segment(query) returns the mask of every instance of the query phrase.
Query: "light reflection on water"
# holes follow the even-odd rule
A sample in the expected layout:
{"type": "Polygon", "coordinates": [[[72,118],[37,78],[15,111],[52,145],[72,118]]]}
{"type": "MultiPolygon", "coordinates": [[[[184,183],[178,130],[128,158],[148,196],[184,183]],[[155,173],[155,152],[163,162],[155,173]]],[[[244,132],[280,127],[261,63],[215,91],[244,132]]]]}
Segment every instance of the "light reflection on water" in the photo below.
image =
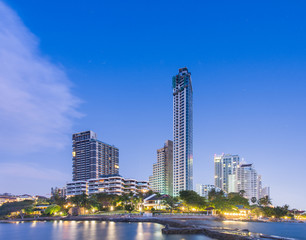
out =
{"type": "Polygon", "coordinates": [[[105,240],[161,240],[176,240],[180,239],[189,240],[210,240],[203,235],[164,235],[161,233],[162,225],[151,223],[120,223],[110,222],[88,221],[81,222],[71,221],[55,221],[53,222],[26,222],[22,224],[0,224],[0,239],[25,240],[105,240]]]}

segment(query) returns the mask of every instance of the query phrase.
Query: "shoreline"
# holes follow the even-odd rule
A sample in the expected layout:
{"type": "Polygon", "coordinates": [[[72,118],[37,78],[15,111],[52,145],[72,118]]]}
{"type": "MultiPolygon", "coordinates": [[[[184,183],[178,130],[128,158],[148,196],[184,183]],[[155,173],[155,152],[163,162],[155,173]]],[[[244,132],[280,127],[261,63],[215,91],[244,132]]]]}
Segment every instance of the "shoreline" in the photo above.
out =
{"type": "Polygon", "coordinates": [[[211,216],[203,216],[199,217],[193,216],[170,216],[148,217],[129,216],[123,215],[124,216],[108,215],[90,215],[88,216],[80,216],[58,217],[50,217],[30,218],[20,219],[4,220],[0,220],[0,223],[4,223],[29,222],[38,221],[42,222],[49,221],[102,221],[117,222],[136,223],[140,222],[149,223],[155,223],[160,224],[164,226],[161,230],[163,234],[199,234],[204,235],[213,239],[224,240],[235,240],[270,239],[285,240],[291,238],[286,238],[267,235],[259,233],[255,233],[251,232],[247,229],[233,229],[229,228],[212,226],[208,224],[204,226],[203,224],[198,225],[195,221],[220,221],[225,220],[220,218],[211,216]]]}

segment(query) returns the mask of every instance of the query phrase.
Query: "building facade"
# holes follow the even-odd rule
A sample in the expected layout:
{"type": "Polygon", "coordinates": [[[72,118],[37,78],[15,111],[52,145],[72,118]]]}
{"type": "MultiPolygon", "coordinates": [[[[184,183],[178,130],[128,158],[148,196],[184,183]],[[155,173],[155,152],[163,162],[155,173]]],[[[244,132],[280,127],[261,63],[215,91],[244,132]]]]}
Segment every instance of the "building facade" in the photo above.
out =
{"type": "Polygon", "coordinates": [[[193,94],[191,78],[191,74],[186,67],[180,69],[178,74],[172,78],[173,96],[173,143],[174,147],[173,156],[173,195],[178,197],[180,190],[193,190],[193,94]]]}
{"type": "Polygon", "coordinates": [[[72,197],[70,196],[80,195],[84,193],[84,194],[88,194],[88,188],[87,181],[75,181],[67,183],[66,188],[66,197],[72,197]]]}
{"type": "Polygon", "coordinates": [[[149,179],[150,185],[152,190],[161,194],[173,195],[173,142],[169,140],[167,140],[164,145],[164,147],[157,150],[157,162],[153,164],[153,174],[149,179]]]}
{"type": "Polygon", "coordinates": [[[215,186],[219,188],[220,188],[227,193],[234,192],[236,192],[236,174],[237,168],[240,162],[240,157],[237,155],[225,154],[221,154],[223,155],[215,155],[214,157],[215,177],[215,186]]]}
{"type": "Polygon", "coordinates": [[[237,192],[244,191],[244,197],[250,200],[254,197],[255,197],[257,201],[260,197],[259,195],[260,191],[259,185],[260,187],[261,185],[261,177],[259,177],[257,173],[252,164],[240,164],[237,169],[237,192]]]}
{"type": "Polygon", "coordinates": [[[220,192],[221,190],[222,189],[213,185],[203,184],[197,184],[196,187],[196,191],[200,196],[205,197],[207,198],[210,191],[214,189],[216,192],[220,192]]]}
{"type": "Polygon", "coordinates": [[[267,196],[270,200],[271,196],[270,198],[270,187],[265,187],[260,189],[259,199],[258,200],[261,198],[263,198],[267,196]]]}
{"type": "Polygon", "coordinates": [[[119,174],[119,149],[115,147],[97,140],[97,136],[95,132],[89,131],[82,132],[73,134],[72,139],[73,143],[72,144],[73,149],[72,153],[73,167],[73,181],[85,181],[89,179],[96,178],[100,177],[102,175],[119,174]]]}
{"type": "Polygon", "coordinates": [[[146,181],[138,181],[134,179],[124,178],[119,175],[110,175],[94,179],[90,179],[86,181],[74,181],[67,184],[67,198],[75,195],[79,195],[84,193],[89,195],[99,193],[103,193],[121,195],[125,193],[144,193],[150,190],[149,183],[146,181]]]}
{"type": "Polygon", "coordinates": [[[52,186],[51,191],[51,197],[55,197],[56,196],[64,198],[66,197],[66,193],[67,191],[66,187],[60,188],[57,187],[53,188],[52,186]]]}

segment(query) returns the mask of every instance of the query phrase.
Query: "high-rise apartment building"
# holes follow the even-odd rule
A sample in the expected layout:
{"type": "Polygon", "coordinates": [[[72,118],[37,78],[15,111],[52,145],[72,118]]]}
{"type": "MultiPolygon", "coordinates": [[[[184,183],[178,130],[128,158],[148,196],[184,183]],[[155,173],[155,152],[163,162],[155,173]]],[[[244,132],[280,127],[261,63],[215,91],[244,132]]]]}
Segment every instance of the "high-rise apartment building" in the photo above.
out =
{"type": "Polygon", "coordinates": [[[236,181],[236,171],[240,161],[240,157],[237,155],[225,154],[221,154],[223,155],[215,155],[214,157],[215,173],[215,186],[220,188],[226,192],[228,193],[233,192],[237,192],[235,191],[236,181]]]}
{"type": "Polygon", "coordinates": [[[261,178],[257,173],[252,164],[240,164],[237,169],[237,192],[244,191],[244,197],[249,199],[250,200],[254,197],[258,200],[260,197],[260,193],[261,189],[258,188],[261,186],[261,178]]]}
{"type": "Polygon", "coordinates": [[[173,142],[169,140],[167,140],[164,145],[164,147],[157,150],[157,162],[153,164],[153,174],[149,179],[150,185],[152,190],[158,192],[162,194],[173,195],[173,142]]]}
{"type": "Polygon", "coordinates": [[[174,196],[178,196],[181,190],[193,190],[193,94],[191,78],[191,74],[186,67],[180,69],[178,74],[172,78],[173,94],[173,141],[174,145],[173,158],[173,192],[174,196]]]}
{"type": "Polygon", "coordinates": [[[115,147],[97,140],[97,136],[95,132],[89,131],[82,132],[73,134],[72,139],[73,143],[72,144],[73,149],[72,153],[73,167],[73,181],[85,181],[89,179],[98,178],[101,176],[116,174],[119,174],[119,149],[115,147]]]}

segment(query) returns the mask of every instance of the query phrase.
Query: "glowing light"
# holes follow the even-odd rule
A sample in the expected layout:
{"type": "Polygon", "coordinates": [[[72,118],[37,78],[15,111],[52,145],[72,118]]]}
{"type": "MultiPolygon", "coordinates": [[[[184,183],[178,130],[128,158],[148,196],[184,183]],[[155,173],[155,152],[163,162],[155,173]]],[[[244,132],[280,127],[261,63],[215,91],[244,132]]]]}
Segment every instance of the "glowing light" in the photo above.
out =
{"type": "Polygon", "coordinates": [[[111,205],[110,210],[113,211],[114,209],[113,205],[112,207],[111,205]]]}

